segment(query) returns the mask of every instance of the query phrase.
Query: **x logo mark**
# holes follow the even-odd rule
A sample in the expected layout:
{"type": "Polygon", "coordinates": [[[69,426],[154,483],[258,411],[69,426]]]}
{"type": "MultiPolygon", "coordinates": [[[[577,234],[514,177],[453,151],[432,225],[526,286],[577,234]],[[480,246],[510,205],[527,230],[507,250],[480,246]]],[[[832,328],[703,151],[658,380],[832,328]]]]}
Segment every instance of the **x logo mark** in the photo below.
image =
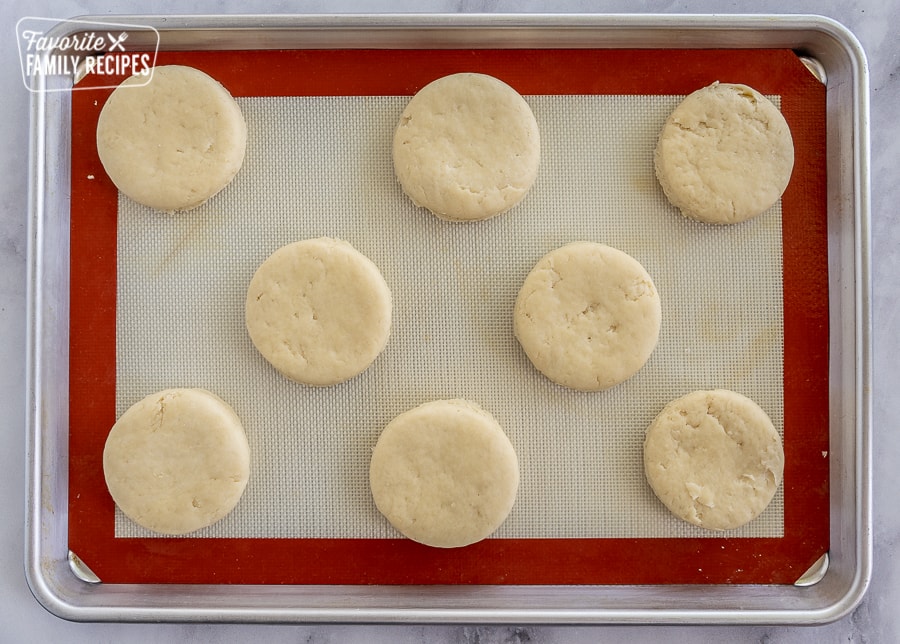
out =
{"type": "Polygon", "coordinates": [[[127,32],[123,32],[119,34],[118,39],[108,32],[107,35],[111,43],[108,50],[110,52],[114,51],[117,49],[124,53],[125,51],[122,43],[126,40],[128,36],[127,32]]]}

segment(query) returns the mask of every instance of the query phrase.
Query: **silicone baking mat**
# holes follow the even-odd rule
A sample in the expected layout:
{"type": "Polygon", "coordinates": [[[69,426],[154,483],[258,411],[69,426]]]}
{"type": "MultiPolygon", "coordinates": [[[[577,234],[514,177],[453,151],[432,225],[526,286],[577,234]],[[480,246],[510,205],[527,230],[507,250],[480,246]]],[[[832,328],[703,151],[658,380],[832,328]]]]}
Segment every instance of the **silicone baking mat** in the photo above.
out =
{"type": "Polygon", "coordinates": [[[157,64],[189,64],[208,72],[235,94],[248,123],[248,151],[243,170],[229,187],[196,211],[174,215],[158,214],[118,195],[95,156],[94,129],[107,89],[73,93],[70,495],[70,546],[105,583],[793,583],[827,548],[827,264],[824,195],[824,88],[790,51],[440,50],[316,51],[161,53],[157,64]],[[394,179],[389,150],[394,126],[407,98],[431,79],[460,70],[499,76],[527,97],[542,133],[540,177],[525,201],[504,216],[474,224],[448,224],[411,205],[394,179]],[[496,415],[518,450],[522,480],[515,508],[494,536],[464,549],[437,550],[403,540],[375,510],[368,491],[368,456],[381,429],[394,416],[426,400],[454,397],[474,399],[496,415]],[[652,275],[663,300],[664,321],[658,349],[638,376],[606,392],[584,394],[553,385],[532,368],[511,334],[511,307],[523,278],[543,253],[578,238],[607,243],[636,256],[652,275]],[[285,242],[324,235],[345,238],[379,265],[394,295],[394,322],[389,346],[368,371],[347,383],[326,389],[310,389],[283,379],[255,352],[242,324],[245,288],[260,261],[285,242]],[[205,386],[230,402],[245,424],[253,455],[251,481],[236,511],[214,526],[182,538],[161,537],[136,526],[115,509],[103,483],[101,457],[106,434],[118,415],[146,394],[171,386],[205,386]],[[786,478],[773,503],[757,520],[736,531],[716,534],[678,521],[657,501],[642,477],[641,443],[646,426],[666,402],[696,388],[735,388],[760,403],[784,435],[786,478]],[[792,129],[796,152],[795,172],[782,201],[765,215],[739,226],[714,227],[685,220],[665,200],[653,176],[652,151],[661,124],[683,95],[715,81],[749,83],[779,104],[792,129]]]}

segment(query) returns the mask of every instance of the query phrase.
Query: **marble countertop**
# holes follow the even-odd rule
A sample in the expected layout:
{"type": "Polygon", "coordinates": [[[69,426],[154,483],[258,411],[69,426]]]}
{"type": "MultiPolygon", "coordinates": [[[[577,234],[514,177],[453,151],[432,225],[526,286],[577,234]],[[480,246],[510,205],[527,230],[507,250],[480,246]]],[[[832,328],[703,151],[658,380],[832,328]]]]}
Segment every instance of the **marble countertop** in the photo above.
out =
{"type": "MultiPolygon", "coordinates": [[[[269,642],[390,642],[396,644],[434,642],[536,642],[657,641],[664,636],[669,642],[895,642],[900,629],[900,505],[891,500],[900,484],[900,475],[893,462],[900,456],[900,433],[893,431],[889,418],[900,415],[900,396],[889,400],[888,392],[900,387],[895,355],[900,354],[900,282],[895,277],[900,267],[900,223],[889,204],[900,200],[900,121],[893,114],[900,101],[900,41],[897,37],[900,3],[881,0],[850,2],[800,0],[790,4],[790,13],[824,14],[846,25],[861,42],[869,61],[871,94],[872,264],[873,297],[874,387],[873,393],[874,573],[867,595],[852,613],[835,622],[820,626],[660,626],[380,625],[81,624],[64,621],[45,611],[28,592],[23,569],[25,478],[25,315],[27,220],[26,189],[28,137],[28,93],[22,85],[15,46],[15,22],[26,16],[61,19],[82,15],[166,13],[163,1],[147,0],[139,4],[109,0],[39,0],[29,3],[4,3],[0,8],[0,22],[6,31],[1,43],[8,63],[0,69],[4,116],[0,125],[3,135],[0,213],[0,402],[11,414],[0,437],[0,469],[5,477],[0,490],[0,633],[0,642],[242,642],[264,638],[269,642]]],[[[624,0],[565,0],[550,7],[535,1],[448,0],[427,2],[330,0],[299,3],[248,0],[240,5],[240,13],[533,12],[640,13],[784,13],[785,3],[775,0],[721,2],[702,0],[628,2],[624,0]]],[[[181,12],[196,14],[238,13],[220,0],[195,0],[181,6],[181,12]]]]}

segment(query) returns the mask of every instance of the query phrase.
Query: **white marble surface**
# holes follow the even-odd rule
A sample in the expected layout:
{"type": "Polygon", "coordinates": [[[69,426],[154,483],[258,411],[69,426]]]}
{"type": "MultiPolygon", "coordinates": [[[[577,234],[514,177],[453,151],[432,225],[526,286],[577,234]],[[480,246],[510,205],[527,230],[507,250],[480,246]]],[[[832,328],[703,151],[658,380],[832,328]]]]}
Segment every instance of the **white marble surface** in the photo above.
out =
{"type": "MultiPolygon", "coordinates": [[[[0,597],[0,642],[240,642],[263,639],[269,642],[356,642],[409,644],[423,642],[536,642],[657,641],[664,637],[670,642],[894,642],[900,637],[900,508],[895,499],[900,480],[895,464],[900,454],[900,436],[889,419],[900,417],[900,397],[888,395],[900,386],[896,357],[900,352],[900,283],[895,276],[900,267],[900,221],[889,204],[900,202],[900,123],[894,114],[900,102],[900,4],[893,0],[827,1],[797,0],[788,6],[781,0],[759,0],[651,2],[568,0],[550,7],[535,1],[446,0],[433,2],[332,0],[300,3],[248,0],[240,4],[240,13],[353,12],[522,12],[775,13],[780,12],[825,14],[843,23],[860,39],[869,59],[871,85],[874,366],[874,576],[868,593],[856,611],[835,623],[814,627],[757,626],[604,626],[588,627],[269,625],[74,624],[48,614],[30,595],[23,572],[25,354],[26,177],[27,167],[28,95],[21,82],[14,41],[14,25],[23,15],[61,19],[86,14],[165,13],[165,4],[158,0],[133,3],[114,1],[40,0],[1,4],[0,9],[0,46],[7,64],[0,68],[0,94],[3,106],[0,186],[0,403],[8,418],[0,433],[0,597]]],[[[237,13],[236,6],[217,0],[196,0],[179,4],[183,13],[237,13]]]]}

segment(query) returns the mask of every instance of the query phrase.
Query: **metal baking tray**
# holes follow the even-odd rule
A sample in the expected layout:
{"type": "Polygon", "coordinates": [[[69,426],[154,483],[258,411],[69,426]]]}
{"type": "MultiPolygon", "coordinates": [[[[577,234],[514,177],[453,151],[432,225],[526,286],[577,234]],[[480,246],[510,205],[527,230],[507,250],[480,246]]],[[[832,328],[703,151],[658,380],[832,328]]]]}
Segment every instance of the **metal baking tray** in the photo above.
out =
{"type": "MultiPolygon", "coordinates": [[[[828,553],[794,584],[384,586],[380,585],[101,584],[68,548],[68,463],[70,139],[72,77],[49,77],[39,91],[32,94],[30,152],[28,281],[26,578],[38,601],[58,617],[81,621],[399,622],[610,623],[821,623],[837,619],[854,609],[867,589],[871,572],[871,387],[868,128],[868,82],[865,55],[855,37],[839,23],[818,16],[579,15],[413,15],[345,16],[128,16],[79,19],[86,22],[153,27],[159,35],[159,51],[314,49],[542,49],[793,49],[826,85],[826,119],[829,337],[828,341],[830,546],[828,553]]],[[[154,50],[155,33],[137,28],[128,33],[132,50],[154,50]]],[[[85,28],[72,20],[55,27],[55,35],[79,33],[85,28]]]]}

